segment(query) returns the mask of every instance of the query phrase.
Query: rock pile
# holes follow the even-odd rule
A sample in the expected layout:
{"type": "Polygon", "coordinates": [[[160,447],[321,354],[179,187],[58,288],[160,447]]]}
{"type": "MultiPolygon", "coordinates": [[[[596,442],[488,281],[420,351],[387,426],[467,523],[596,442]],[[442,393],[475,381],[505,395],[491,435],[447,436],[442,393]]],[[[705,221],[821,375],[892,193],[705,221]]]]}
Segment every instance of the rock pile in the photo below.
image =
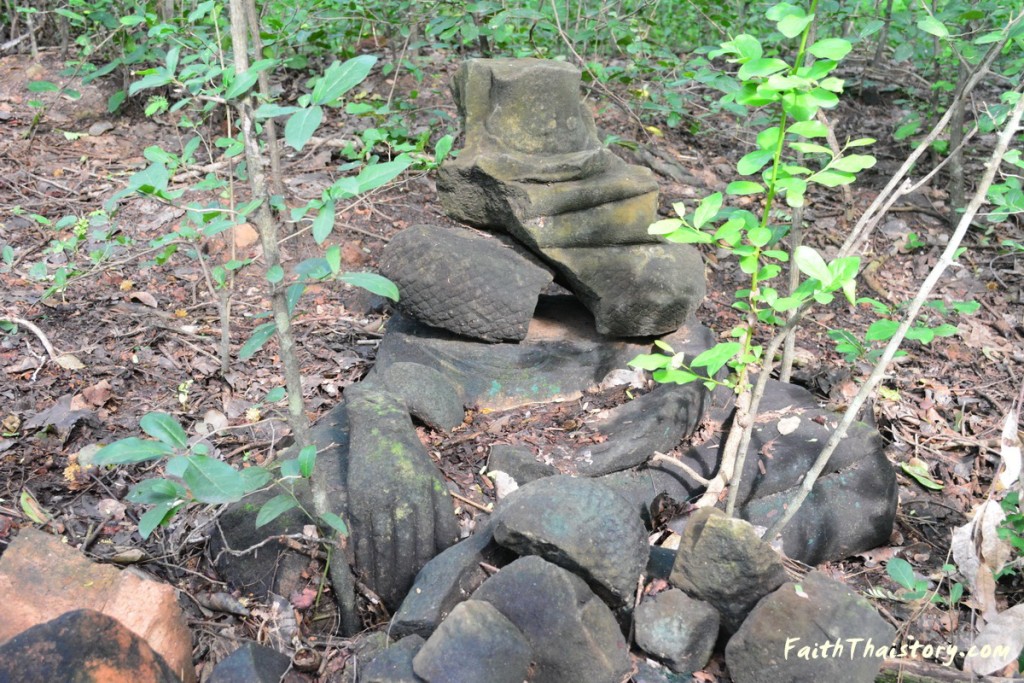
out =
{"type": "MultiPolygon", "coordinates": [[[[387,634],[399,640],[374,656],[367,649],[359,680],[369,683],[456,682],[618,683],[635,668],[654,673],[656,665],[631,659],[627,634],[635,632],[637,646],[670,669],[658,681],[702,668],[721,637],[733,680],[871,680],[879,660],[818,662],[812,667],[790,645],[818,640],[889,639],[893,634],[869,605],[839,584],[817,575],[793,584],[775,551],[760,540],[752,524],[767,525],[779,514],[834,426],[804,389],[771,383],[739,493],[741,521],[709,509],[690,516],[676,553],[647,545],[652,504],[661,496],[684,502],[700,493],[702,484],[689,476],[648,462],[653,452],[673,450],[706,419],[724,426],[730,419],[731,397],[698,384],[662,386],[611,411],[593,426],[600,438],[560,471],[536,460],[532,451],[495,444],[490,461],[519,485],[470,536],[457,544],[458,530],[446,481],[417,436],[414,420],[446,433],[462,425],[465,405],[495,409],[577,397],[650,348],[655,335],[691,357],[712,346],[717,338],[692,315],[706,294],[699,252],[647,235],[657,211],[657,185],[649,171],[625,164],[600,144],[591,115],[580,98],[580,72],[560,61],[468,60],[455,75],[453,89],[465,130],[465,147],[438,174],[438,193],[449,216],[483,232],[424,225],[409,228],[392,239],[381,260],[381,271],[398,285],[401,298],[379,350],[376,366],[312,431],[318,454],[311,486],[295,488],[306,509],[348,519],[353,537],[328,570],[346,635],[362,630],[353,587],[361,581],[394,615],[387,634]],[[662,578],[669,589],[645,588],[644,576],[662,578]],[[553,280],[572,294],[552,291],[553,280]]],[[[862,424],[851,432],[782,538],[786,555],[814,564],[874,547],[887,541],[895,515],[896,483],[876,432],[862,424]]],[[[289,595],[305,564],[269,536],[292,533],[309,522],[296,510],[255,532],[249,500],[222,515],[212,550],[223,576],[235,586],[262,594],[289,595]],[[260,555],[243,557],[220,550],[260,544],[260,555]]],[[[210,680],[232,680],[284,667],[282,659],[250,648],[214,671],[210,680]]],[[[691,471],[710,478],[717,469],[720,432],[680,455],[691,471]]],[[[195,674],[164,653],[166,661],[138,648],[158,680],[195,674]]],[[[79,614],[40,633],[68,634],[68,625],[95,623],[95,615],[79,614]]],[[[14,640],[0,649],[24,657],[28,640],[14,640]]]]}

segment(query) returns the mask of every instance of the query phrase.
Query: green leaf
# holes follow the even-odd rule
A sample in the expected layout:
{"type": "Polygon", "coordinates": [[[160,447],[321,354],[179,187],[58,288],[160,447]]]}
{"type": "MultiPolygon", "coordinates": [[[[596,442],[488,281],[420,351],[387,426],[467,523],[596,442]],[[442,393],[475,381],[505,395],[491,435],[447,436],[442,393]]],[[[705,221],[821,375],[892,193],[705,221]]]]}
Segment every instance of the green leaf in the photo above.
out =
{"type": "Polygon", "coordinates": [[[162,412],[151,412],[143,416],[140,421],[140,426],[146,434],[157,439],[172,448],[186,449],[188,445],[187,435],[181,426],[172,416],[162,412]]]}
{"type": "Polygon", "coordinates": [[[830,169],[826,169],[811,176],[808,180],[814,182],[830,187],[837,187],[843,185],[852,183],[856,178],[854,174],[830,169]]]}
{"type": "Polygon", "coordinates": [[[311,96],[312,102],[317,105],[330,104],[364,80],[377,60],[375,55],[360,55],[343,63],[333,62],[319,79],[313,89],[311,96]]]}
{"type": "Polygon", "coordinates": [[[750,181],[736,181],[729,183],[725,192],[730,195],[739,196],[761,193],[765,191],[763,186],[758,183],[750,181]]]}
{"type": "Polygon", "coordinates": [[[184,502],[176,504],[172,501],[166,501],[157,504],[141,516],[139,523],[139,533],[143,539],[147,539],[157,527],[164,525],[184,506],[184,502]]]}
{"type": "Polygon", "coordinates": [[[310,444],[301,449],[297,459],[298,459],[300,474],[305,478],[310,478],[313,474],[317,452],[317,446],[310,444]]]}
{"type": "Polygon", "coordinates": [[[788,143],[790,148],[806,154],[825,154],[832,158],[833,154],[832,151],[827,147],[813,143],[795,142],[788,143]]]}
{"type": "Polygon", "coordinates": [[[161,69],[157,69],[152,73],[148,74],[141,79],[130,84],[128,91],[128,95],[134,95],[142,90],[160,87],[169,84],[173,80],[172,75],[161,69]]]}
{"type": "Polygon", "coordinates": [[[320,518],[334,530],[343,536],[348,536],[349,532],[348,528],[343,519],[334,513],[327,512],[320,515],[320,518]]]}
{"type": "Polygon", "coordinates": [[[295,283],[289,286],[286,291],[286,299],[289,315],[292,315],[299,300],[305,291],[306,285],[300,282],[301,283],[295,283]]]}
{"type": "Polygon", "coordinates": [[[275,333],[275,323],[269,322],[260,325],[254,329],[252,334],[239,351],[238,356],[239,360],[246,360],[253,356],[275,333]]]}
{"type": "Polygon", "coordinates": [[[908,561],[898,557],[893,557],[886,563],[886,572],[896,583],[903,587],[911,590],[915,588],[916,582],[916,578],[912,567],[908,561]]]}
{"type": "Polygon", "coordinates": [[[702,200],[696,210],[693,221],[693,227],[699,230],[704,225],[716,215],[720,209],[722,204],[723,196],[721,192],[716,192],[702,200]]]}
{"type": "Polygon", "coordinates": [[[273,103],[263,103],[254,112],[254,116],[259,120],[263,120],[280,116],[294,113],[301,110],[301,107],[291,106],[286,106],[273,103]]]}
{"type": "Polygon", "coordinates": [[[339,279],[344,282],[353,286],[359,287],[372,293],[395,301],[399,301],[399,291],[396,285],[390,280],[378,274],[365,272],[351,272],[342,274],[339,279]]]}
{"type": "Polygon", "coordinates": [[[873,138],[861,138],[850,141],[846,145],[846,147],[855,147],[866,146],[874,144],[877,141],[873,138]]]}
{"type": "Polygon", "coordinates": [[[882,319],[876,321],[871,324],[866,332],[865,337],[865,341],[887,341],[893,337],[900,325],[897,321],[886,319],[882,319]]]}
{"type": "Polygon", "coordinates": [[[270,472],[263,467],[257,466],[253,466],[239,470],[239,474],[242,480],[246,493],[250,493],[263,487],[271,480],[272,476],[270,472]]]}
{"type": "Polygon", "coordinates": [[[794,123],[787,128],[787,132],[807,138],[826,137],[828,133],[828,127],[822,123],[816,120],[810,120],[808,121],[802,121],[794,123]]]}
{"type": "Polygon", "coordinates": [[[834,160],[829,167],[832,170],[836,170],[849,173],[856,173],[874,166],[876,162],[875,156],[869,155],[855,154],[843,157],[834,160]]]}
{"type": "Polygon", "coordinates": [[[184,500],[187,496],[187,491],[177,482],[162,478],[145,479],[134,486],[127,497],[130,502],[144,504],[153,504],[163,502],[184,500]]]}
{"type": "Polygon", "coordinates": [[[837,94],[843,92],[845,85],[845,80],[839,78],[831,77],[820,81],[819,86],[823,89],[837,94]]]}
{"type": "Polygon", "coordinates": [[[26,86],[27,90],[38,93],[43,92],[56,92],[60,90],[59,86],[53,82],[42,80],[36,80],[34,81],[30,81],[26,86]]]}
{"type": "Polygon", "coordinates": [[[671,356],[660,354],[639,354],[627,363],[629,366],[648,371],[654,371],[668,366],[671,361],[671,356]]]}
{"type": "Polygon", "coordinates": [[[760,132],[757,136],[756,141],[759,149],[775,151],[774,150],[778,143],[780,132],[780,128],[777,126],[773,126],[760,132]]]}
{"type": "Polygon", "coordinates": [[[811,54],[820,59],[830,59],[838,61],[843,59],[852,49],[852,45],[849,41],[839,38],[827,38],[815,42],[808,50],[811,54]]]}
{"type": "Polygon", "coordinates": [[[809,277],[816,279],[827,287],[831,280],[831,274],[826,263],[821,256],[814,248],[804,245],[800,245],[793,251],[793,261],[800,271],[809,277]]]}
{"type": "Polygon", "coordinates": [[[700,379],[699,376],[692,372],[687,370],[672,368],[663,368],[653,372],[652,376],[655,381],[663,384],[667,383],[686,384],[694,381],[700,379]]]}
{"type": "Polygon", "coordinates": [[[814,19],[814,15],[812,14],[801,16],[797,14],[790,14],[777,22],[777,27],[780,32],[788,38],[793,38],[801,34],[804,30],[814,19]]]}
{"type": "Polygon", "coordinates": [[[921,326],[914,326],[907,330],[906,338],[914,341],[918,341],[924,344],[929,344],[934,339],[935,335],[933,331],[930,328],[921,326]]]}
{"type": "Polygon", "coordinates": [[[658,220],[648,227],[648,234],[655,235],[666,235],[674,232],[684,225],[681,220],[676,218],[658,220]]]}
{"type": "Polygon", "coordinates": [[[299,478],[301,475],[299,464],[297,458],[293,458],[282,461],[280,464],[280,470],[282,478],[299,478]]]}
{"type": "Polygon", "coordinates": [[[771,241],[772,235],[772,231],[768,228],[759,226],[749,230],[747,236],[750,243],[757,247],[763,247],[771,241]]]}
{"type": "Polygon", "coordinates": [[[163,442],[140,439],[136,437],[130,437],[110,444],[99,450],[94,457],[93,462],[97,465],[107,465],[130,464],[156,459],[174,454],[174,449],[163,442]]]}
{"type": "Polygon", "coordinates": [[[294,496],[287,494],[279,494],[264,503],[257,514],[255,522],[256,528],[259,528],[274,520],[282,514],[292,509],[296,508],[299,504],[297,500],[294,496]]]}
{"type": "Polygon", "coordinates": [[[267,281],[272,284],[276,284],[282,281],[284,277],[284,269],[280,264],[276,264],[267,271],[266,275],[267,281]]]}
{"type": "Polygon", "coordinates": [[[298,151],[307,143],[323,120],[323,110],[318,106],[301,109],[290,116],[287,121],[284,134],[286,143],[298,151]]]}
{"type": "Polygon", "coordinates": [[[949,37],[949,30],[945,25],[933,16],[929,15],[918,20],[917,27],[928,34],[943,38],[949,37]]]}
{"type": "Polygon", "coordinates": [[[269,391],[264,398],[264,401],[268,403],[275,403],[284,399],[286,394],[284,387],[275,387],[269,391]]]}
{"type": "Polygon", "coordinates": [[[399,175],[409,167],[413,160],[410,156],[404,154],[391,161],[373,164],[363,169],[356,178],[359,194],[364,193],[382,186],[399,175]]]}
{"type": "Polygon", "coordinates": [[[789,65],[783,60],[776,58],[757,58],[749,61],[743,65],[737,73],[737,77],[741,80],[748,80],[755,77],[766,77],[789,68],[789,65]]]}
{"type": "Polygon", "coordinates": [[[687,243],[708,244],[713,241],[712,236],[708,234],[695,229],[687,225],[681,225],[676,231],[665,236],[668,241],[676,243],[687,243]]]}
{"type": "Polygon", "coordinates": [[[773,158],[773,154],[771,150],[757,150],[747,154],[738,161],[737,166],[737,170],[740,175],[750,175],[759,171],[773,158]]]}
{"type": "MultiPolygon", "coordinates": [[[[940,490],[944,488],[944,485],[932,478],[926,467],[922,464],[911,464],[905,462],[901,464],[901,469],[907,474],[913,478],[920,484],[926,488],[934,490],[940,490]]],[[[911,588],[911,586],[906,587],[911,588]]]]}
{"type": "Polygon", "coordinates": [[[335,222],[335,202],[332,200],[327,202],[321,207],[312,223],[312,234],[316,244],[322,244],[333,230],[335,222]]]}
{"type": "Polygon", "coordinates": [[[192,455],[187,457],[189,464],[182,477],[196,500],[206,504],[220,504],[236,502],[246,495],[245,482],[238,471],[226,463],[207,456],[192,455]]]}
{"type": "Polygon", "coordinates": [[[453,145],[454,138],[450,135],[445,135],[435,144],[434,159],[435,163],[440,164],[448,155],[453,145]]]}
{"type": "Polygon", "coordinates": [[[713,377],[719,370],[741,350],[742,346],[739,342],[726,342],[717,344],[713,347],[704,351],[691,361],[690,367],[705,367],[709,376],[713,377]]]}

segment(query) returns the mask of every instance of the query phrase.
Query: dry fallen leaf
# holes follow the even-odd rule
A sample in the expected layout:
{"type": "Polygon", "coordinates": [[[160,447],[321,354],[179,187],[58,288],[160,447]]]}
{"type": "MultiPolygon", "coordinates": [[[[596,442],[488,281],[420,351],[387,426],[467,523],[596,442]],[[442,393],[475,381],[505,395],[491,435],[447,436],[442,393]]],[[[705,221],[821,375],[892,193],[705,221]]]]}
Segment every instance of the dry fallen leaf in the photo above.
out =
{"type": "Polygon", "coordinates": [[[137,292],[134,292],[128,297],[130,301],[136,301],[146,306],[153,308],[158,308],[158,304],[154,296],[148,292],[144,291],[137,292]]]}
{"type": "Polygon", "coordinates": [[[797,416],[790,416],[779,420],[777,424],[777,429],[781,435],[787,435],[793,433],[800,426],[800,418],[797,416]]]}
{"type": "Polygon", "coordinates": [[[57,356],[54,360],[54,362],[64,369],[73,370],[78,370],[83,369],[86,367],[82,361],[72,354],[67,353],[57,356]]]}
{"type": "Polygon", "coordinates": [[[976,655],[966,657],[963,668],[965,672],[983,675],[995,673],[1017,659],[1024,647],[1024,604],[1018,604],[994,616],[982,629],[974,644],[976,655]]]}
{"type": "Polygon", "coordinates": [[[988,500],[977,509],[972,519],[966,524],[953,530],[951,546],[954,561],[959,571],[968,581],[971,590],[984,616],[994,614],[996,604],[994,574],[1001,570],[1011,556],[1012,549],[1010,545],[998,536],[998,529],[1006,515],[997,501],[988,500]]]}
{"type": "Polygon", "coordinates": [[[110,397],[112,393],[112,388],[108,380],[104,379],[96,384],[82,390],[82,394],[88,403],[94,406],[99,407],[103,406],[110,397]]]}
{"type": "Polygon", "coordinates": [[[1006,490],[1016,485],[1021,478],[1022,468],[1022,459],[1021,440],[1018,432],[1019,412],[1015,407],[1007,415],[1001,435],[1001,444],[1000,453],[1003,465],[1003,469],[996,482],[996,490],[1006,490]]]}

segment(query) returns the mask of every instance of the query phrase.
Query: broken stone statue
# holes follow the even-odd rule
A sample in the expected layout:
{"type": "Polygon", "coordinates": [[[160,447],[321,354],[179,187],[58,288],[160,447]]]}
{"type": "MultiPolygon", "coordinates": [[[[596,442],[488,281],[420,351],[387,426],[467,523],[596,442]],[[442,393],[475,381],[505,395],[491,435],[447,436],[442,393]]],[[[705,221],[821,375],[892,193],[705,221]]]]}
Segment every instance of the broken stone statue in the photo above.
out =
{"type": "MultiPolygon", "coordinates": [[[[600,144],[574,66],[550,60],[475,59],[461,65],[452,86],[465,134],[464,148],[440,168],[437,193],[447,214],[470,227],[414,226],[395,236],[382,256],[381,270],[399,286],[400,300],[379,346],[376,365],[313,429],[319,457],[310,489],[301,492],[317,513],[332,512],[351,522],[343,557],[331,561],[330,578],[346,634],[362,629],[353,587],[360,583],[394,613],[388,634],[400,640],[362,670],[367,681],[619,681],[631,667],[625,638],[640,580],[653,571],[664,549],[647,547],[652,503],[661,495],[683,502],[700,496],[701,484],[680,471],[648,462],[655,452],[674,450],[704,422],[712,436],[683,450],[681,459],[706,479],[716,473],[720,439],[731,418],[732,396],[695,385],[661,385],[590,424],[603,438],[550,465],[536,451],[494,443],[490,470],[500,467],[519,485],[469,537],[459,541],[451,495],[438,467],[416,436],[416,421],[444,433],[460,427],[465,406],[498,410],[535,403],[570,400],[622,373],[629,360],[660,339],[692,356],[713,345],[717,337],[693,315],[705,296],[703,266],[697,250],[648,235],[647,227],[657,219],[658,186],[648,170],[628,165],[600,144]]],[[[676,592],[647,598],[638,614],[638,644],[677,673],[702,667],[718,634],[748,637],[742,627],[755,602],[733,590],[747,571],[771,578],[757,585],[759,598],[787,588],[780,562],[747,521],[726,519],[707,511],[693,521],[666,575],[676,592]],[[716,555],[731,561],[710,573],[716,555]],[[674,611],[681,604],[693,614],[683,620],[674,611]]],[[[850,435],[783,536],[785,553],[815,564],[874,547],[888,540],[895,512],[896,481],[875,431],[861,424],[850,435]]],[[[740,517],[767,526],[782,510],[835,422],[804,389],[772,382],[752,444],[740,498],[740,517]],[[784,431],[778,427],[779,415],[791,418],[784,431]]],[[[228,581],[253,591],[288,595],[296,576],[286,554],[247,560],[262,567],[242,571],[226,552],[221,568],[228,581]]],[[[217,547],[252,546],[252,516],[237,509],[223,516],[217,547]]],[[[262,530],[264,538],[291,529],[302,521],[283,516],[262,530]]]]}

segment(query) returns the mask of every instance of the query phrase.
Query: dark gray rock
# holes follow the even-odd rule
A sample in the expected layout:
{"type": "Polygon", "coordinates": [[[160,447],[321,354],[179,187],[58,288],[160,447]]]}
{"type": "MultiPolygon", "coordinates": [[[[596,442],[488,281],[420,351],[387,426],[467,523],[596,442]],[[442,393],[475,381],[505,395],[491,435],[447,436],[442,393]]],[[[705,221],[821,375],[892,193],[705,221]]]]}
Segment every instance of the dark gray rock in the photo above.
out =
{"type": "Polygon", "coordinates": [[[841,681],[852,683],[869,683],[875,680],[885,656],[895,636],[895,630],[881,618],[867,600],[845,586],[816,571],[806,576],[799,584],[788,582],[759,602],[726,646],[725,655],[730,674],[736,683],[775,683],[779,681],[841,681]]]}
{"type": "MultiPolygon", "coordinates": [[[[588,448],[579,461],[578,470],[581,474],[595,476],[634,467],[647,461],[656,452],[669,452],[697,428],[704,416],[710,401],[710,392],[702,383],[694,382],[683,385],[673,383],[658,385],[650,392],[613,409],[607,418],[592,425],[593,429],[607,437],[606,441],[588,448]]],[[[674,350],[692,358],[715,344],[713,332],[691,318],[685,326],[664,339],[674,350]]]]}
{"type": "Polygon", "coordinates": [[[218,663],[208,678],[206,683],[278,683],[290,666],[291,662],[289,657],[273,649],[249,642],[244,644],[218,663]]]}
{"type": "Polygon", "coordinates": [[[489,524],[472,535],[442,552],[425,565],[416,577],[415,582],[391,620],[389,631],[396,638],[412,633],[428,638],[456,605],[465,600],[486,580],[489,574],[481,567],[481,563],[501,567],[515,559],[517,555],[495,543],[491,531],[493,517],[489,524]]]}
{"type": "MultiPolygon", "coordinates": [[[[806,501],[782,534],[784,551],[789,557],[811,565],[843,558],[886,543],[891,533],[897,504],[896,474],[884,454],[883,444],[876,430],[858,422],[840,444],[806,501]]],[[[745,462],[737,505],[738,515],[758,526],[769,527],[795,494],[805,474],[834,429],[838,417],[820,408],[812,395],[804,389],[770,379],[745,462]],[[783,434],[779,430],[779,420],[800,418],[795,431],[783,434]]],[[[703,491],[703,486],[672,466],[660,464],[637,471],[617,472],[598,478],[646,514],[653,499],[663,493],[679,501],[693,499],[703,491]]],[[[716,474],[723,438],[731,423],[732,397],[714,391],[708,415],[711,422],[725,425],[712,438],[684,452],[680,459],[707,479],[716,474]]]]}
{"type": "Polygon", "coordinates": [[[630,679],[630,683],[693,683],[696,679],[689,675],[679,674],[672,671],[648,660],[636,660],[636,671],[630,679]]]}
{"type": "Polygon", "coordinates": [[[458,605],[424,644],[412,660],[415,674],[429,683],[521,683],[526,679],[531,657],[530,647],[524,635],[492,605],[481,601],[469,600],[458,605]]]}
{"type": "Polygon", "coordinates": [[[566,279],[568,286],[594,314],[598,332],[615,337],[632,337],[666,333],[678,328],[694,313],[707,292],[702,257],[691,245],[667,243],[663,244],[619,245],[608,247],[548,248],[542,252],[566,279]]]}
{"type": "Polygon", "coordinates": [[[422,679],[416,676],[413,670],[413,659],[425,642],[423,638],[417,635],[409,635],[389,647],[375,657],[361,671],[359,677],[359,683],[419,683],[422,679]]]}
{"type": "MultiPolygon", "coordinates": [[[[309,557],[290,548],[280,541],[272,540],[260,546],[257,551],[237,555],[232,552],[254,547],[275,536],[301,533],[304,526],[312,522],[298,507],[288,511],[262,527],[255,527],[256,516],[263,504],[280,493],[278,489],[254,492],[237,503],[229,504],[218,518],[217,529],[210,536],[210,551],[220,576],[233,587],[266,599],[269,594],[288,595],[300,589],[307,581],[301,576],[309,564],[309,557]]],[[[297,481],[292,484],[293,490],[306,509],[311,509],[309,487],[306,481],[297,481]]]]}
{"type": "Polygon", "coordinates": [[[639,516],[627,501],[596,481],[561,475],[534,481],[516,490],[503,501],[494,525],[494,537],[498,543],[522,555],[536,555],[575,573],[588,582],[598,595],[616,609],[632,601],[638,579],[646,564],[648,553],[647,532],[639,516]]]}
{"type": "Polygon", "coordinates": [[[67,681],[75,683],[106,683],[110,681],[131,681],[144,680],[156,683],[180,683],[180,679],[160,655],[145,641],[114,618],[93,610],[82,609],[66,613],[55,619],[29,628],[0,645],[0,681],[23,683],[52,683],[56,681],[67,681]]]}
{"type": "MultiPolygon", "coordinates": [[[[856,423],[840,443],[803,505],[783,532],[783,548],[787,556],[811,565],[845,557],[886,543],[891,535],[898,501],[897,481],[893,467],[885,456],[883,440],[876,430],[862,423],[856,423]]],[[[738,499],[739,515],[760,526],[768,527],[780,516],[797,491],[804,476],[833,432],[839,417],[817,407],[812,395],[802,388],[772,381],[762,402],[759,419],[751,440],[738,499]],[[782,435],[779,430],[780,419],[799,418],[799,424],[793,432],[782,435]]]]}
{"type": "Polygon", "coordinates": [[[546,60],[473,59],[462,64],[452,83],[465,134],[465,146],[457,158],[447,160],[438,172],[437,187],[442,206],[451,217],[474,226],[506,231],[554,266],[594,315],[599,332],[617,336],[637,336],[667,333],[677,328],[692,314],[704,295],[703,267],[698,252],[689,245],[667,244],[646,230],[656,220],[657,184],[650,170],[627,165],[600,144],[590,112],[580,98],[580,71],[565,63],[546,60]]]}
{"type": "Polygon", "coordinates": [[[592,316],[571,296],[542,296],[526,338],[520,343],[480,344],[416,322],[399,314],[392,316],[377,354],[375,374],[398,362],[414,362],[437,369],[462,388],[464,401],[468,405],[498,410],[533,403],[578,398],[583,391],[600,383],[610,371],[622,369],[637,354],[649,352],[650,344],[605,339],[596,333],[592,316]]]}
{"type": "Polygon", "coordinates": [[[691,598],[680,590],[670,589],[644,599],[636,609],[634,621],[637,645],[650,654],[663,661],[674,671],[680,673],[690,673],[702,669],[710,659],[719,631],[719,613],[707,603],[691,598]]]}
{"type": "Polygon", "coordinates": [[[390,609],[395,609],[405,596],[419,570],[438,553],[456,541],[458,532],[450,496],[444,481],[418,437],[403,402],[389,394],[355,385],[346,389],[345,395],[349,426],[349,452],[347,472],[348,512],[351,519],[357,572],[390,609]]]}
{"type": "Polygon", "coordinates": [[[682,534],[670,582],[691,596],[711,604],[721,615],[723,628],[730,633],[735,632],[746,616],[761,598],[778,588],[787,578],[780,556],[766,543],[761,540],[751,525],[746,521],[727,517],[720,510],[705,507],[691,515],[682,534]]]}
{"type": "Polygon", "coordinates": [[[647,566],[645,572],[648,580],[660,579],[668,581],[675,561],[676,554],[676,550],[659,546],[651,545],[647,566]]]}
{"type": "Polygon", "coordinates": [[[524,338],[540,292],[552,281],[552,274],[493,238],[467,231],[428,225],[417,225],[402,231],[393,237],[383,252],[379,266],[381,273],[397,284],[400,295],[397,307],[415,319],[457,334],[487,341],[520,340],[524,338]]]}
{"type": "Polygon", "coordinates": [[[380,380],[385,390],[402,399],[409,413],[431,428],[441,431],[449,431],[463,423],[465,414],[461,390],[450,378],[434,368],[411,362],[397,362],[387,366],[382,372],[373,374],[366,381],[380,380]]]}
{"type": "Polygon", "coordinates": [[[529,447],[504,444],[496,444],[491,446],[487,466],[488,472],[504,472],[512,477],[520,486],[540,478],[556,475],[560,472],[553,466],[538,461],[529,447]]]}
{"type": "Polygon", "coordinates": [[[532,681],[536,683],[591,683],[621,681],[631,668],[627,645],[612,612],[579,577],[536,556],[528,556],[514,561],[484,583],[473,595],[473,600],[491,603],[524,634],[533,652],[532,681]]]}

